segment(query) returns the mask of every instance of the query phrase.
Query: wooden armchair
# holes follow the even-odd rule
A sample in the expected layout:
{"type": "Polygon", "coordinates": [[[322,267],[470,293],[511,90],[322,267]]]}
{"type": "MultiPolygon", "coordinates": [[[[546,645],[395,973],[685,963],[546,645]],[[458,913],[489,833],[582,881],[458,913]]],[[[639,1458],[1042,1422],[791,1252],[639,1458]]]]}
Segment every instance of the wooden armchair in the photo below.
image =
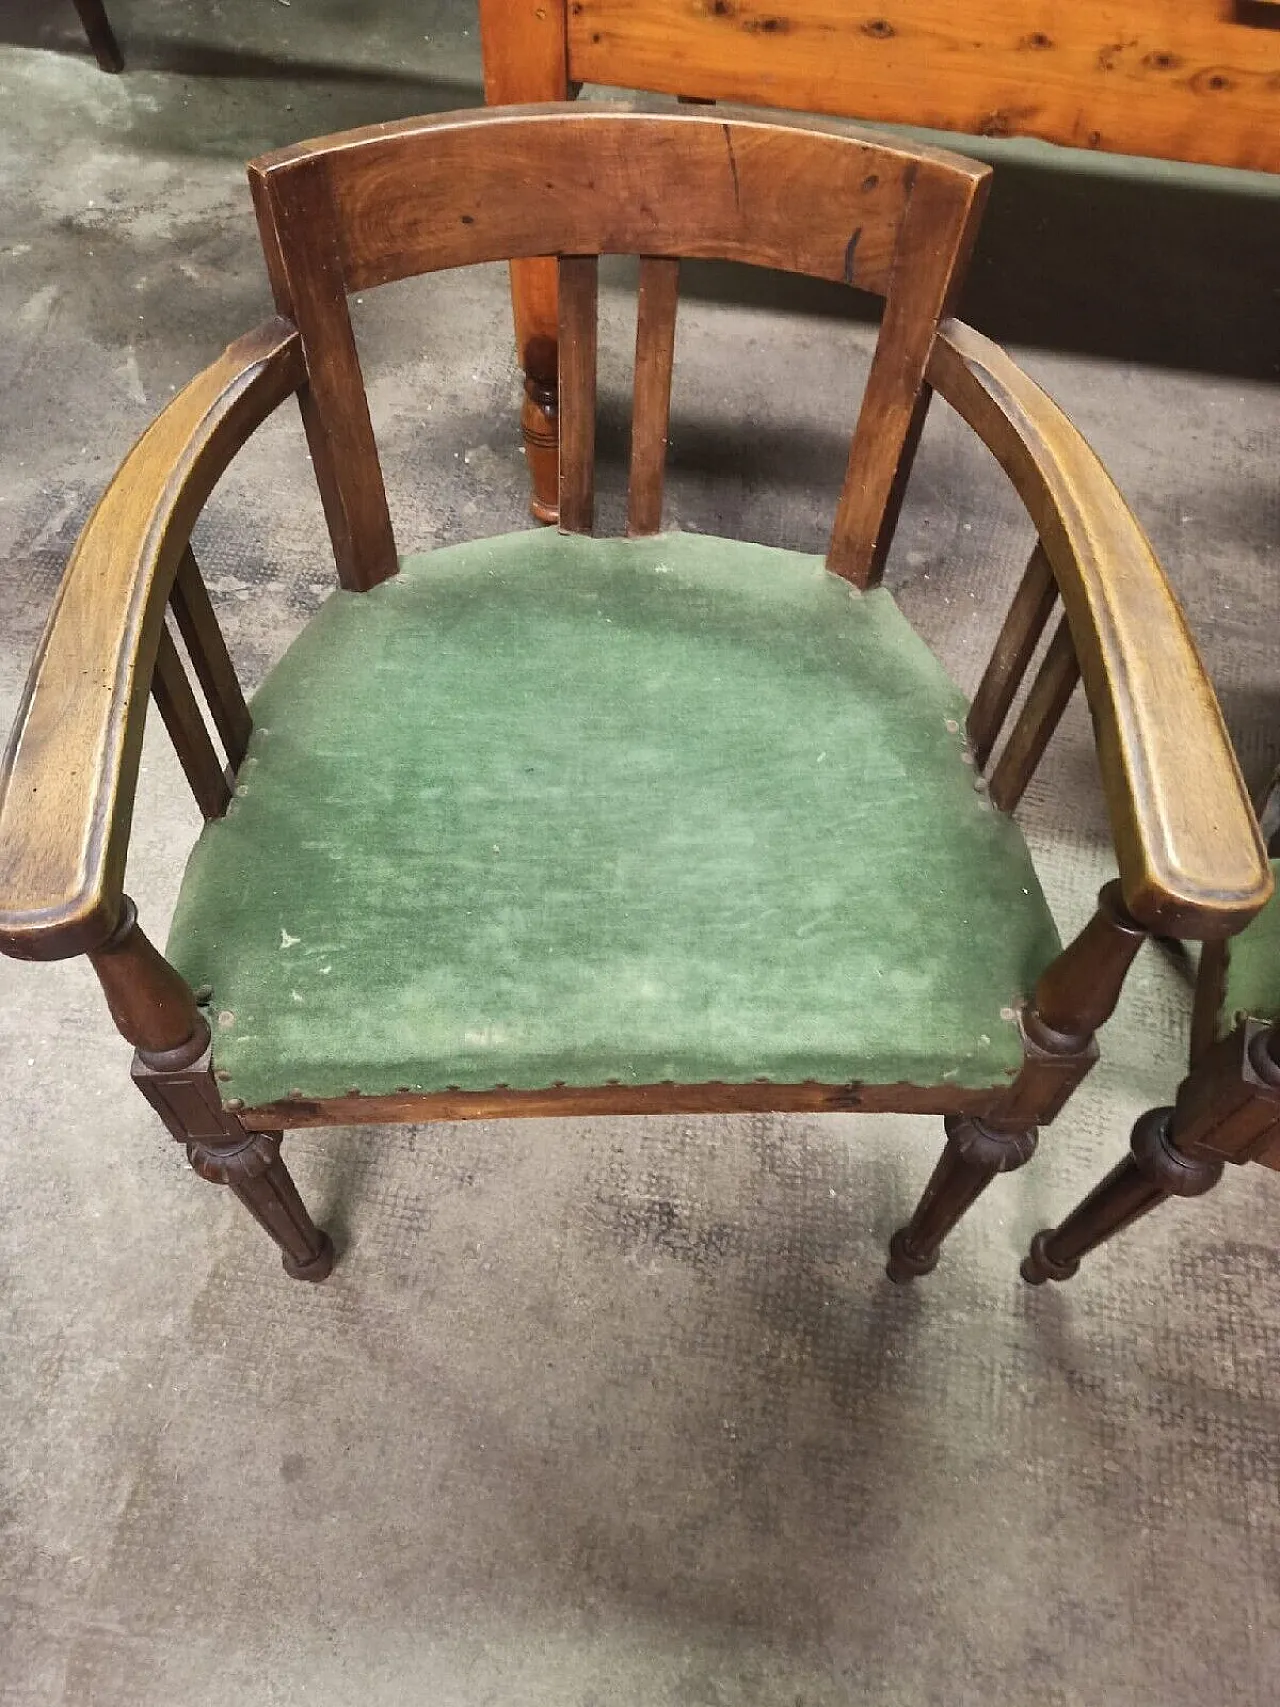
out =
{"type": "Polygon", "coordinates": [[[1205,944],[1196,982],[1190,1069],[1178,1089],[1174,1105],[1150,1109],[1134,1124],[1129,1153],[1056,1227],[1037,1233],[1020,1272],[1031,1285],[1073,1278],[1082,1257],[1172,1197],[1202,1196],[1220,1181],[1226,1164],[1253,1162],[1280,1170],[1280,899],[1274,897],[1238,938],[1205,944]]]}
{"type": "Polygon", "coordinates": [[[1095,1036],[1147,931],[1214,940],[1242,927],[1267,899],[1272,880],[1219,714],[1181,614],[1147,542],[1098,461],[1049,400],[997,347],[948,316],[989,177],[977,164],[832,124],[788,125],[730,113],[643,114],[612,106],[471,112],[382,126],[268,155],[249,170],[280,317],[240,339],[177,397],[133,448],[84,529],[39,649],[0,776],[0,948],[31,960],[87,955],[135,1057],[134,1078],[204,1178],[229,1185],[281,1247],[290,1276],[321,1280],[334,1260],[279,1157],[287,1127],[508,1115],[765,1109],[935,1112],[946,1117],[947,1146],[913,1217],[891,1244],[895,1280],[931,1269],[944,1236],[997,1172],[1020,1165],[1096,1058],[1095,1036]],[[718,256],[843,280],[884,297],[885,309],[826,558],[659,530],[680,256],[718,256]],[[562,526],[397,558],[346,297],[420,272],[551,252],[559,259],[562,526]],[[1027,506],[1038,540],[977,695],[968,708],[878,582],[924,412],[936,388],[992,449],[1027,506]],[[297,392],[342,583],[246,707],[188,542],[196,515],[235,451],[287,395],[297,392]],[[1079,678],[1092,712],[1119,868],[1086,929],[1063,950],[1012,813],[1079,678]],[[147,699],[154,697],[205,817],[163,957],[144,935],[122,883],[147,699]],[[628,539],[592,539],[597,255],[641,255],[628,539]],[[1059,599],[1062,613],[996,762],[996,743],[1059,599]]]}

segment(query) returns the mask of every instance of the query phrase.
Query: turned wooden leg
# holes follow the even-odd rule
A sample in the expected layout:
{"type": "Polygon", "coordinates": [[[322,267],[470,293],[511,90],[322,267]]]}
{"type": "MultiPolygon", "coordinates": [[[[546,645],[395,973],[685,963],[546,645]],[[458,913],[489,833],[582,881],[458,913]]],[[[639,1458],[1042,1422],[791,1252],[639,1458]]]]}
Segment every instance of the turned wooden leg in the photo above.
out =
{"type": "Polygon", "coordinates": [[[1029,1161],[1036,1147],[1037,1130],[999,1131],[978,1119],[962,1116],[946,1117],[947,1144],[909,1223],[893,1234],[886,1271],[890,1279],[899,1283],[930,1272],[937,1262],[942,1241],[998,1173],[1014,1170],[1029,1161]]]}
{"type": "Polygon", "coordinates": [[[1173,1108],[1161,1107],[1145,1112],[1133,1127],[1130,1156],[1117,1165],[1057,1228],[1038,1231],[1020,1268],[1023,1279],[1034,1285],[1067,1280],[1077,1272],[1081,1257],[1173,1196],[1191,1197],[1203,1194],[1219,1183],[1225,1163],[1218,1158],[1190,1156],[1176,1147],[1173,1138],[1173,1108]]]}
{"type": "Polygon", "coordinates": [[[204,1140],[188,1142],[186,1148],[192,1168],[206,1181],[227,1185],[281,1249],[283,1268],[291,1278],[314,1282],[325,1280],[333,1268],[334,1250],[328,1234],[315,1226],[281,1157],[281,1132],[245,1133],[242,1129],[236,1138],[229,1137],[225,1146],[204,1140]]]}
{"type": "Polygon", "coordinates": [[[188,985],[141,932],[133,902],[126,897],[115,930],[89,957],[100,980],[118,1030],[136,1048],[132,1077],[175,1139],[184,1145],[194,1170],[205,1179],[228,1186],[280,1247],[286,1274],[307,1281],[324,1280],[332,1269],[335,1254],[329,1236],[314,1225],[280,1156],[281,1134],[250,1132],[241,1125],[234,1108],[225,1108],[213,1073],[210,1031],[188,985]]]}
{"type": "Polygon", "coordinates": [[[119,73],[124,69],[123,57],[107,16],[103,0],[74,0],[81,22],[100,68],[106,72],[119,73]]]}

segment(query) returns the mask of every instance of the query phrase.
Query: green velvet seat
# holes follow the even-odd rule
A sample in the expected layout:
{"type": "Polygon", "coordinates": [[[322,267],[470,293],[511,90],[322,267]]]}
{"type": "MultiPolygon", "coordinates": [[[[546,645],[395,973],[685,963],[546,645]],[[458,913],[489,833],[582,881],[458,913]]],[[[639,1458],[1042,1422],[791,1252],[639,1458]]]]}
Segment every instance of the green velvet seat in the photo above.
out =
{"type": "Polygon", "coordinates": [[[253,1106],[291,1095],[625,1083],[743,1081],[1006,1085],[1023,1060],[1011,1010],[1060,945],[1018,827],[990,808],[964,755],[964,700],[883,590],[860,595],[810,556],[693,535],[605,541],[538,530],[408,558],[397,577],[366,594],[334,593],[255,696],[253,741],[228,816],[206,826],[187,869],[167,951],[193,985],[211,988],[215,1061],[224,1093],[253,1106]]]}
{"type": "MultiPolygon", "coordinates": [[[[1227,965],[1222,1013],[1225,1026],[1229,1028],[1243,1014],[1270,1022],[1280,1018],[1280,896],[1274,896],[1244,931],[1230,941],[1227,950],[1227,965]]],[[[1272,871],[1280,879],[1280,862],[1272,861],[1272,871]]]]}

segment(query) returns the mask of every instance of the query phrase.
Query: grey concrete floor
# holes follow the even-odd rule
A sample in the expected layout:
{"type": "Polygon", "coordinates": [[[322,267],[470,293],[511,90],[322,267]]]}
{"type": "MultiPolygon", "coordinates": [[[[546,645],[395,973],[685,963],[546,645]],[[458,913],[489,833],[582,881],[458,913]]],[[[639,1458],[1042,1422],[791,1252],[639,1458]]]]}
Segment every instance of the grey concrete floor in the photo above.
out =
{"type": "MultiPolygon", "coordinates": [[[[324,1288],[287,1284],[262,1237],[227,1196],[197,1181],[127,1082],[127,1057],[85,968],[0,966],[0,1329],[3,1333],[0,1699],[7,1703],[646,1703],[1112,1704],[1271,1703],[1280,1673],[1280,1272],[1270,1177],[1232,1175],[1210,1199],[1168,1210],[1095,1259],[1068,1290],[1030,1292],[1015,1274],[1026,1239],[1119,1152],[1136,1113],[1171,1094],[1186,1049],[1186,980],[1148,950],[1104,1039],[1104,1062],[1025,1168],[987,1194],[928,1281],[897,1291],[881,1277],[885,1238],[915,1198],[939,1145],[938,1122],[863,1117],[552,1121],[298,1135],[289,1144],[299,1183],[345,1249],[324,1288]]],[[[479,99],[474,17],[459,0],[113,0],[129,72],[111,80],[86,58],[69,3],[0,6],[0,436],[0,722],[6,723],[67,551],[116,460],[173,389],[270,306],[241,166],[258,149],[357,123],[479,99]]],[[[1198,630],[1251,775],[1277,758],[1280,484],[1276,476],[1280,200],[1258,181],[996,148],[1001,173],[967,311],[1009,340],[1095,442],[1152,534],[1198,630]]],[[[833,294],[701,267],[682,307],[670,511],[676,524],[817,549],[827,526],[871,333],[833,294]]],[[[389,288],[355,310],[398,532],[406,548],[523,525],[506,281],[493,269],[389,288]]],[[[941,408],[932,416],[889,576],[900,600],[960,683],[971,689],[1030,539],[992,461],[941,408]]],[[[255,681],[332,583],[297,419],[285,410],[232,467],[196,539],[236,656],[255,681]]],[[[1063,930],[1077,927],[1111,864],[1086,716],[1074,705],[1022,814],[1063,930]]],[[[195,824],[163,737],[148,735],[129,885],[160,938],[195,824]]],[[[631,294],[620,264],[604,290],[604,509],[617,519],[631,294]]]]}

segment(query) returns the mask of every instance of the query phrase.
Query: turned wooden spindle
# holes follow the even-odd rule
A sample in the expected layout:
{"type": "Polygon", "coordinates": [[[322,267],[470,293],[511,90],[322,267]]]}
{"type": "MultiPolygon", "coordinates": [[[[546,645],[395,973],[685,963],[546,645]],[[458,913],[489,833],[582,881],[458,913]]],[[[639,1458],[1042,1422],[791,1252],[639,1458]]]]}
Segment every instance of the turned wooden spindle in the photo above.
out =
{"type": "Polygon", "coordinates": [[[176,1140],[184,1144],[191,1166],[203,1179],[227,1186],[280,1247],[284,1269],[293,1278],[314,1282],[325,1279],[333,1267],[334,1251],[330,1237],[313,1223],[280,1154],[281,1133],[246,1131],[234,1111],[240,1104],[224,1107],[211,1069],[209,1028],[187,983],[154,947],[138,925],[135,903],[125,896],[119,922],[104,943],[89,955],[103,988],[118,1031],[137,1049],[133,1078],[176,1140]]]}
{"type": "Polygon", "coordinates": [[[1035,986],[1032,1004],[1024,1015],[1024,1027],[1029,1037],[1040,1047],[1054,1053],[1077,1053],[1086,1047],[1091,1036],[1115,1011],[1127,972],[1149,932],[1125,908],[1119,880],[1112,880],[1099,891],[1097,912],[1079,934],[1046,969],[1035,986]]]}
{"type": "Polygon", "coordinates": [[[1019,1269],[1024,1280],[1033,1285],[1072,1278],[1084,1255],[1173,1196],[1194,1197],[1210,1190],[1221,1178],[1225,1164],[1219,1159],[1189,1155],[1178,1147],[1174,1130],[1174,1109],[1163,1107],[1146,1111],[1133,1127],[1130,1155],[1120,1162],[1056,1229],[1039,1231],[1019,1269]]]}
{"type": "Polygon", "coordinates": [[[137,1049],[145,1064],[157,1070],[180,1070],[197,1060],[209,1046],[209,1029],[186,982],[155,948],[138,925],[136,905],[126,895],[118,924],[102,945],[88,955],[103,988],[111,1015],[121,1035],[137,1049]]]}
{"type": "MultiPolygon", "coordinates": [[[[530,365],[526,368],[520,422],[525,454],[531,482],[530,510],[535,519],[547,525],[555,525],[559,519],[559,420],[557,372],[545,373],[530,365]]],[[[551,350],[551,361],[557,360],[554,345],[551,350]]]]}
{"type": "Polygon", "coordinates": [[[1037,1130],[1003,1131],[983,1120],[964,1116],[948,1116],[945,1121],[947,1143],[909,1223],[892,1235],[886,1273],[896,1284],[927,1274],[936,1266],[942,1241],[998,1174],[1015,1170],[1031,1159],[1037,1144],[1037,1130]]]}

